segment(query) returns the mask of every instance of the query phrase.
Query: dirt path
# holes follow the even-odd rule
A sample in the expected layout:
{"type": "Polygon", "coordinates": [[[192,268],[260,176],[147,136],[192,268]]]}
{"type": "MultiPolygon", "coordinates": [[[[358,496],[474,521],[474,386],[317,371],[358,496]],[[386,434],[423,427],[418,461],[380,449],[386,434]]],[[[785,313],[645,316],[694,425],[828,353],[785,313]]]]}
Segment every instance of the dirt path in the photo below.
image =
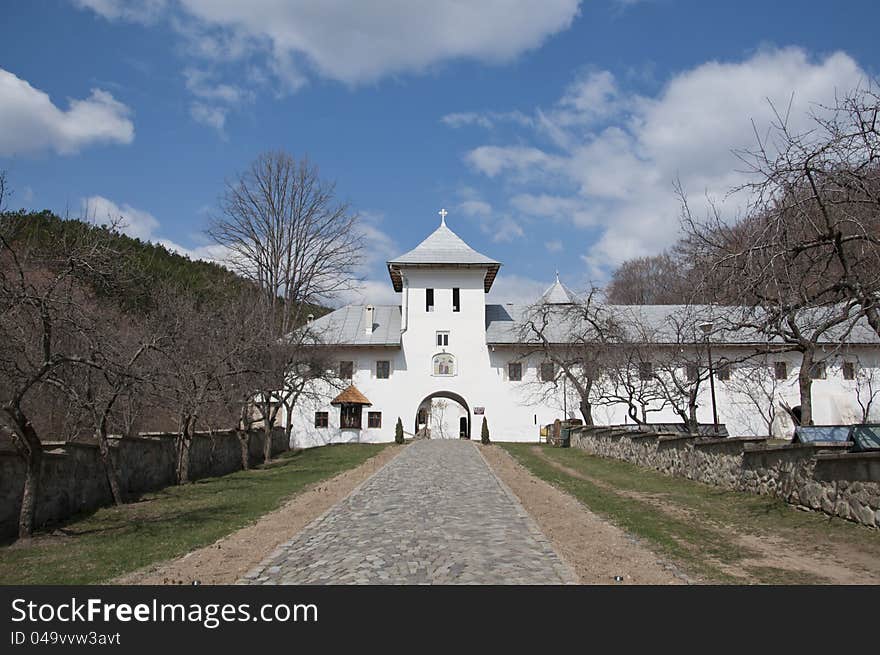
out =
{"type": "Polygon", "coordinates": [[[624,584],[682,584],[687,580],[671,565],[662,561],[642,544],[612,524],[592,513],[573,497],[534,476],[499,446],[481,446],[481,452],[496,473],[513,492],[553,545],[556,550],[575,572],[582,584],[615,584],[615,576],[621,576],[624,584]]]}
{"type": "Polygon", "coordinates": [[[624,497],[644,502],[674,518],[687,520],[700,521],[710,528],[721,531],[730,536],[731,541],[746,548],[756,555],[740,560],[736,566],[712,560],[715,565],[746,583],[759,582],[749,569],[780,569],[813,581],[834,584],[880,584],[880,571],[859,565],[864,563],[864,553],[839,544],[828,550],[819,550],[820,544],[812,544],[813,552],[806,550],[802,544],[797,544],[780,536],[759,535],[740,530],[737,526],[711,521],[657,494],[642,493],[617,487],[559,463],[548,457],[540,447],[534,447],[532,452],[554,468],[568,475],[589,482],[602,489],[624,497]]]}
{"type": "Polygon", "coordinates": [[[256,522],[208,546],[198,549],[178,558],[158,563],[112,580],[116,584],[192,584],[195,580],[202,584],[233,584],[265,558],[279,544],[287,540],[348,495],[359,485],[402,451],[402,447],[391,445],[356,468],[348,470],[305,489],[285,503],[281,508],[263,516],[256,522]]]}

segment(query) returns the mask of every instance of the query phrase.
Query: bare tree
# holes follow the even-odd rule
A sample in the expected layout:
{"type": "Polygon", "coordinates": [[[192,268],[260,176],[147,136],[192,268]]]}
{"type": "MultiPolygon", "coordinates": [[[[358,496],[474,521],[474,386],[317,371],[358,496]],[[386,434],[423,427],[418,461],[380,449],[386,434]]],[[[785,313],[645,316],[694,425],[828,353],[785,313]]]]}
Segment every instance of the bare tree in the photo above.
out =
{"type": "Polygon", "coordinates": [[[682,261],[669,252],[665,252],[658,255],[634,258],[624,262],[615,270],[605,290],[609,304],[638,305],[683,304],[689,302],[693,288],[687,274],[689,270],[687,263],[682,261]]]}
{"type": "Polygon", "coordinates": [[[752,214],[729,226],[714,207],[705,221],[698,221],[691,215],[687,200],[682,192],[683,223],[689,233],[688,248],[699,269],[705,271],[704,284],[708,289],[716,289],[727,298],[737,300],[736,306],[729,306],[718,321],[722,329],[747,335],[741,339],[767,343],[802,355],[798,378],[802,424],[812,424],[812,382],[814,369],[821,364],[821,349],[825,344],[845,342],[863,314],[858,301],[830,291],[826,277],[822,273],[825,260],[820,250],[803,251],[797,258],[786,248],[779,248],[774,241],[766,242],[766,233],[775,231],[800,232],[805,224],[789,216],[780,222],[773,207],[759,205],[752,214]]]}
{"type": "Polygon", "coordinates": [[[148,332],[142,323],[109,307],[91,313],[95,320],[91,330],[93,337],[90,341],[90,357],[96,366],[86,367],[59,366],[47,376],[46,383],[63,394],[69,403],[87,416],[97,445],[114,503],[121,506],[126,500],[119,481],[120,477],[115,453],[109,438],[110,430],[117,416],[117,408],[124,400],[145,392],[146,386],[152,379],[152,372],[144,364],[146,354],[161,342],[161,336],[148,332]]]}
{"type": "Polygon", "coordinates": [[[669,402],[666,390],[657,377],[653,362],[655,351],[651,345],[632,341],[620,345],[614,351],[614,356],[605,367],[603,375],[598,378],[597,383],[598,390],[596,404],[607,405],[623,404],[626,408],[627,415],[635,424],[644,424],[649,422],[649,414],[659,412],[666,408],[669,402]]]}
{"type": "Polygon", "coordinates": [[[520,323],[519,332],[519,342],[525,345],[524,358],[531,354],[539,355],[548,366],[544,371],[539,370],[539,378],[532,385],[545,400],[549,397],[558,395],[561,386],[570,387],[577,393],[579,410],[586,425],[593,425],[592,407],[596,396],[596,383],[608,366],[614,344],[621,341],[620,330],[612,315],[597,302],[597,290],[589,291],[583,303],[569,304],[553,304],[540,301],[526,310],[520,323]]]}
{"type": "MultiPolygon", "coordinates": [[[[635,345],[635,352],[648,351],[641,359],[650,358],[648,373],[651,377],[646,388],[655,394],[662,395],[664,401],[682,420],[690,433],[697,433],[699,424],[697,414],[702,386],[709,379],[709,370],[706,349],[705,337],[699,325],[711,318],[703,309],[683,304],[677,311],[667,314],[662,324],[652,324],[644,319],[638,310],[630,311],[627,331],[635,345]]],[[[642,363],[643,368],[649,364],[642,363]]]]}
{"type": "Polygon", "coordinates": [[[795,132],[789,127],[789,112],[776,112],[776,119],[766,138],[758,138],[756,148],[739,153],[754,181],[742,187],[753,194],[753,213],[763,215],[760,230],[752,232],[749,248],[765,261],[780,257],[807,273],[811,284],[810,295],[814,304],[854,301],[859,303],[871,326],[880,335],[880,121],[880,98],[874,85],[869,84],[838,97],[832,106],[817,106],[812,115],[812,124],[807,131],[795,132]]]}
{"type": "Polygon", "coordinates": [[[0,387],[0,415],[13,435],[16,446],[25,463],[26,471],[19,522],[19,536],[25,538],[32,535],[41,477],[42,443],[29,413],[27,402],[38,390],[45,387],[62,368],[101,369],[101,363],[94,358],[96,336],[93,329],[95,306],[93,288],[106,288],[113,283],[113,265],[120,257],[109,244],[106,231],[86,230],[60,235],[60,242],[47,245],[22,243],[16,239],[21,224],[17,216],[3,215],[0,224],[0,370],[5,381],[0,387]]]}
{"type": "Polygon", "coordinates": [[[432,436],[434,438],[444,439],[448,438],[446,431],[446,414],[449,404],[444,398],[434,398],[431,403],[430,413],[431,423],[433,425],[432,436]],[[433,435],[436,431],[436,436],[433,435]]]}
{"type": "Polygon", "coordinates": [[[165,325],[167,333],[161,344],[157,345],[154,369],[159,372],[156,388],[163,404],[173,409],[177,417],[176,472],[178,484],[190,481],[189,469],[190,449],[194,433],[200,421],[207,421],[211,424],[234,422],[227,416],[217,417],[215,413],[228,410],[228,396],[240,394],[241,380],[254,371],[255,349],[252,329],[258,318],[239,297],[201,302],[185,292],[169,289],[164,294],[155,319],[165,325]]]}
{"type": "Polygon", "coordinates": [[[872,366],[862,366],[857,363],[857,370],[855,375],[856,389],[856,400],[859,406],[861,415],[861,423],[865,424],[871,422],[875,411],[875,404],[880,393],[880,375],[877,368],[872,366]]]}
{"type": "Polygon", "coordinates": [[[284,152],[270,152],[260,155],[247,171],[228,184],[221,200],[219,214],[212,219],[209,234],[230,253],[230,262],[240,274],[254,282],[263,292],[260,315],[264,324],[255,334],[263,339],[259,370],[253,377],[254,387],[248,403],[266,431],[265,462],[271,457],[271,431],[282,408],[290,415],[296,402],[302,394],[319,387],[308,383],[327,378],[327,366],[317,366],[314,334],[310,334],[306,319],[316,306],[353,287],[363,255],[363,243],[356,216],[346,203],[337,200],[334,185],[321,179],[317,168],[306,159],[298,161],[284,152]]]}
{"type": "Polygon", "coordinates": [[[732,373],[727,385],[732,396],[744,400],[745,411],[748,415],[743,423],[750,424],[753,417],[757,417],[766,430],[763,434],[772,436],[772,427],[775,422],[780,401],[779,396],[781,381],[777,379],[772,363],[767,356],[763,356],[738,366],[732,373]]]}
{"type": "Polygon", "coordinates": [[[311,305],[320,304],[353,287],[363,255],[363,243],[358,227],[358,218],[347,203],[341,202],[335,197],[335,185],[320,179],[318,168],[306,159],[297,161],[287,153],[278,151],[261,154],[246,172],[227,184],[219,205],[219,213],[212,218],[209,235],[229,252],[229,262],[243,277],[253,280],[265,293],[269,309],[269,318],[279,335],[284,335],[303,323],[311,305]]]}

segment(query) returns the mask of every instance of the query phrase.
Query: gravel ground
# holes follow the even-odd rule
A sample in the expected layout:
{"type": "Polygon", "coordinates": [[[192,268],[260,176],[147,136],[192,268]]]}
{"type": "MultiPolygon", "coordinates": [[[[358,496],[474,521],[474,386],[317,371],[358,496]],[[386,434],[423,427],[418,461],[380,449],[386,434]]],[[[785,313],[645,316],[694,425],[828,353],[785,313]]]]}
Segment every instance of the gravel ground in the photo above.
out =
{"type": "Polygon", "coordinates": [[[480,446],[481,452],[496,473],[516,495],[524,507],[553,545],[555,550],[575,572],[581,584],[685,584],[687,579],[670,564],[665,562],[630,535],[590,511],[574,498],[531,474],[501,448],[496,446],[480,446]],[[619,582],[615,580],[616,575],[623,579],[619,582]]]}

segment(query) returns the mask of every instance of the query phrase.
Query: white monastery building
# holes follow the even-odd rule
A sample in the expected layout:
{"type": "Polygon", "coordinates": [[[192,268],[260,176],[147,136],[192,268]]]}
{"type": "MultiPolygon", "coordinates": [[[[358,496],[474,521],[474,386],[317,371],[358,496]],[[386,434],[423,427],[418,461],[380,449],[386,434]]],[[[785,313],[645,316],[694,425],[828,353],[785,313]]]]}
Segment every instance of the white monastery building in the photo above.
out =
{"type": "MultiPolygon", "coordinates": [[[[329,443],[394,441],[396,419],[401,418],[407,438],[480,438],[481,421],[486,418],[492,441],[539,442],[540,427],[567,416],[581,419],[577,395],[538,347],[523,342],[522,317],[537,304],[568,306],[584,302],[557,279],[540,298],[524,298],[522,304],[486,304],[486,298],[502,264],[470,247],[447,226],[443,209],[440,226],[414,249],[386,263],[392,286],[401,295],[399,305],[347,305],[311,322],[311,327],[336,364],[339,384],[322,389],[318,397],[300,401],[291,417],[291,447],[305,448],[329,443]]],[[[831,356],[814,367],[812,399],[815,424],[858,423],[863,419],[859,402],[880,387],[877,337],[867,326],[858,325],[848,336],[846,345],[828,343],[831,356]]],[[[792,422],[781,409],[769,425],[759,412],[747,384],[734,385],[736,365],[723,365],[723,361],[737,362],[745,352],[754,352],[754,343],[713,337],[712,353],[718,363],[713,373],[718,417],[730,435],[791,436],[792,422]]],[[[791,408],[799,404],[797,378],[800,354],[780,351],[767,356],[769,398],[763,411],[786,402],[791,408]]],[[[628,313],[662,330],[671,318],[688,309],[683,306],[604,306],[610,312],[628,313]]],[[[604,403],[592,407],[595,424],[632,424],[625,403],[604,403]]],[[[699,391],[698,421],[707,424],[714,423],[709,383],[704,380],[699,391]]],[[[656,404],[647,416],[650,423],[683,423],[672,409],[656,404]]],[[[680,341],[671,340],[671,347],[686,348],[680,341]]],[[[650,371],[650,357],[639,366],[650,371]]]]}

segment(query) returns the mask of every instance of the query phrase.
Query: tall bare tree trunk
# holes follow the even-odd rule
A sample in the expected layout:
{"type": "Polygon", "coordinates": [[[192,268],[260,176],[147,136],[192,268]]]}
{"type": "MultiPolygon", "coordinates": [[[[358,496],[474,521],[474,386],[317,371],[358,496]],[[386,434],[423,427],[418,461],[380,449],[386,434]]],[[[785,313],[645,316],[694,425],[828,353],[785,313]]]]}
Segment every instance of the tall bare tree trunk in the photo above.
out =
{"type": "Polygon", "coordinates": [[[3,410],[10,419],[26,465],[26,472],[19,518],[19,538],[30,538],[33,533],[36,511],[41,480],[43,451],[41,442],[33,426],[22,411],[17,407],[7,407],[3,410]]]}
{"type": "Polygon", "coordinates": [[[181,430],[178,435],[176,447],[177,463],[177,484],[185,484],[189,482],[190,449],[192,438],[191,427],[192,429],[192,419],[188,418],[184,420],[181,430]]]}
{"type": "Polygon", "coordinates": [[[688,416],[686,422],[688,431],[695,434],[699,432],[699,424],[697,416],[697,395],[696,390],[689,392],[689,397],[688,416]]]}
{"type": "Polygon", "coordinates": [[[106,433],[106,429],[101,428],[96,431],[96,438],[98,442],[100,455],[108,483],[110,487],[114,503],[118,506],[125,503],[125,499],[120,487],[119,480],[118,468],[115,455],[112,451],[106,433]]]}
{"type": "Polygon", "coordinates": [[[249,470],[249,431],[240,429],[236,431],[240,445],[241,456],[242,470],[249,470]]]}
{"type": "Polygon", "coordinates": [[[265,439],[264,444],[264,463],[268,463],[272,457],[272,422],[268,420],[264,420],[264,424],[263,427],[265,439]]]}
{"type": "Polygon", "coordinates": [[[812,399],[811,395],[812,381],[811,373],[814,362],[813,352],[809,350],[803,352],[801,365],[798,375],[798,384],[800,397],[801,415],[801,425],[813,425],[812,408],[812,399]]]}
{"type": "Polygon", "coordinates": [[[592,405],[586,398],[582,398],[579,404],[579,408],[584,420],[584,425],[593,425],[592,410],[592,405]]]}

